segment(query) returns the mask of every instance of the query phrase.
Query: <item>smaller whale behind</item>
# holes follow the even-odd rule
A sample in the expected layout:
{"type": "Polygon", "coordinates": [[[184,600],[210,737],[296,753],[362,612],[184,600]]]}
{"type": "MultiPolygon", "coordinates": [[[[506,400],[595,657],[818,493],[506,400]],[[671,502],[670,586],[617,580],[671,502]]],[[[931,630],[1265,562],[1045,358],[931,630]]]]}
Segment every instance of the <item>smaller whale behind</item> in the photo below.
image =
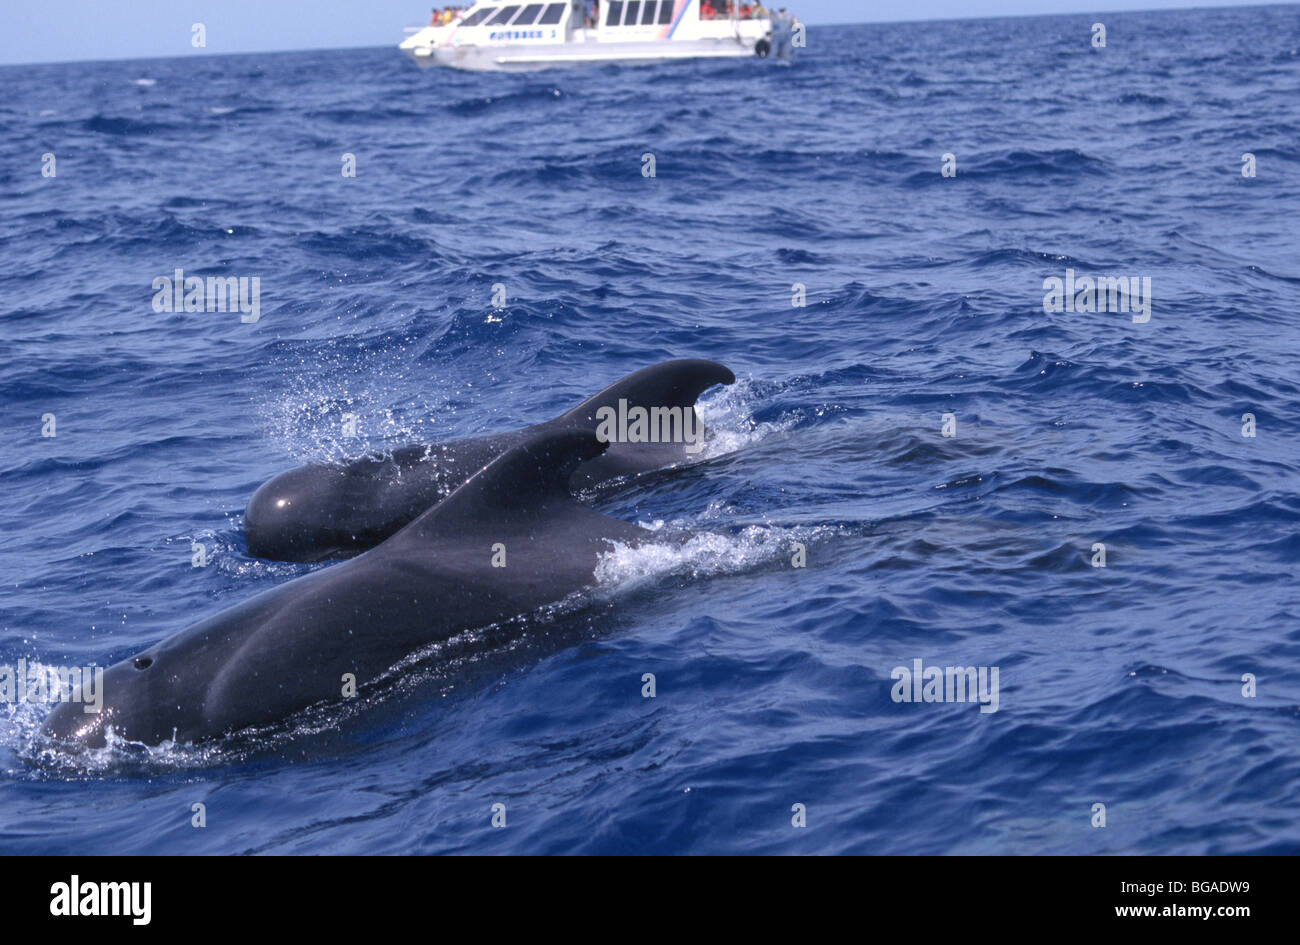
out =
{"type": "MultiPolygon", "coordinates": [[[[468,438],[435,445],[415,445],[401,448],[382,458],[363,457],[336,464],[308,464],[278,475],[257,488],[246,509],[244,527],[249,553],[256,557],[292,561],[313,561],[356,554],[374,546],[406,525],[501,453],[545,430],[578,428],[597,432],[601,408],[619,409],[622,400],[630,407],[679,409],[688,412],[693,431],[704,432],[693,407],[698,396],[712,386],[734,384],[734,374],[722,364],[702,359],[681,359],[641,369],[606,388],[557,419],[516,431],[468,438]]],[[[578,489],[688,461],[693,456],[685,442],[614,442],[606,452],[577,466],[570,485],[578,489]]]]}
{"type": "Polygon", "coordinates": [[[247,728],[276,723],[309,706],[344,699],[345,674],[352,674],[359,689],[381,677],[406,656],[463,632],[529,613],[594,584],[599,556],[616,542],[633,547],[664,536],[594,511],[573,499],[568,484],[576,468],[600,455],[608,447],[588,431],[571,429],[535,432],[497,458],[443,500],[375,548],[349,560],[292,580],[218,613],[104,670],[101,709],[87,714],[77,698],[57,705],[44,722],[44,733],[66,743],[103,748],[110,726],[117,737],[148,745],[202,742],[247,728]]]}

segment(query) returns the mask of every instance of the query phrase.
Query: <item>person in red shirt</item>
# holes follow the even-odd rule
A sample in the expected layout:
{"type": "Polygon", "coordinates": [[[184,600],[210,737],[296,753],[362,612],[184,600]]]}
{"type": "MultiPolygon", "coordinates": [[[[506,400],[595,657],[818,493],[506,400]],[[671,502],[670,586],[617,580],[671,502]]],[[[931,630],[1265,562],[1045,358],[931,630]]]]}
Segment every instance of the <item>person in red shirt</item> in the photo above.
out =
{"type": "Polygon", "coordinates": [[[713,19],[716,15],[716,11],[708,0],[704,0],[700,8],[700,15],[702,19],[713,19]]]}

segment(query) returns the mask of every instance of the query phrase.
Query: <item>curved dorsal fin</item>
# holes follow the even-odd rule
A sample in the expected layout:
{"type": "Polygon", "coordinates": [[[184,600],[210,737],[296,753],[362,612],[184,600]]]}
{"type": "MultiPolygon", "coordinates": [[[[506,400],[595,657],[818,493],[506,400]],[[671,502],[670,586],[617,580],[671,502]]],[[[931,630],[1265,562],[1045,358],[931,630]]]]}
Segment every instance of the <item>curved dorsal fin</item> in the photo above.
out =
{"type": "Polygon", "coordinates": [[[636,371],[598,393],[560,417],[558,422],[562,424],[579,424],[594,430],[597,422],[596,411],[603,407],[618,408],[618,401],[625,398],[631,406],[691,408],[701,393],[717,384],[730,385],[736,380],[733,372],[722,364],[704,359],[679,359],[658,364],[636,371]]]}
{"type": "Polygon", "coordinates": [[[389,540],[393,542],[412,532],[415,538],[435,530],[457,529],[492,518],[534,514],[558,503],[577,504],[569,490],[568,479],[580,464],[603,453],[609,444],[597,440],[593,432],[570,427],[535,432],[493,460],[444,499],[432,506],[389,540]]]}

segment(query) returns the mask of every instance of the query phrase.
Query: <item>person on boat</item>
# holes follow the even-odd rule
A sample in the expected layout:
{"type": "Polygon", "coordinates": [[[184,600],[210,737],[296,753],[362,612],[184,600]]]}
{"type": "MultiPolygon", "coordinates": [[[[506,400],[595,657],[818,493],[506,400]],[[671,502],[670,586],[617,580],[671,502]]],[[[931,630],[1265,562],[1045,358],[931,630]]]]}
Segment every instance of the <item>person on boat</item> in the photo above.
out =
{"type": "Polygon", "coordinates": [[[768,17],[768,12],[762,5],[760,1],[753,6],[751,16],[755,19],[760,19],[768,17]]]}
{"type": "Polygon", "coordinates": [[[599,21],[599,4],[598,0],[589,0],[586,10],[586,26],[590,28],[596,26],[599,21]]]}
{"type": "Polygon", "coordinates": [[[701,19],[711,20],[716,18],[716,12],[710,1],[711,0],[703,0],[700,9],[700,15],[701,19]]]}

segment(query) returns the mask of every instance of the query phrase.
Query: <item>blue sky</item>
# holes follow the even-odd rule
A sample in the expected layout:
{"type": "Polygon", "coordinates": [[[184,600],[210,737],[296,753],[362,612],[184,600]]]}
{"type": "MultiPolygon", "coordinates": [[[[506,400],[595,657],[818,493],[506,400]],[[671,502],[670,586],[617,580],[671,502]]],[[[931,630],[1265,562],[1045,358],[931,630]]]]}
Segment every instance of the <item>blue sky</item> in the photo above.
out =
{"type": "MultiPolygon", "coordinates": [[[[395,44],[403,38],[402,27],[425,24],[432,0],[148,0],[4,0],[0,7],[0,64],[98,59],[125,59],[199,54],[190,44],[191,24],[202,22],[207,30],[207,54],[395,44]]],[[[1220,0],[1203,3],[1186,0],[1101,0],[1092,4],[1070,0],[779,0],[809,24],[938,19],[942,18],[1187,8],[1191,6],[1258,6],[1258,0],[1220,0]]],[[[438,0],[440,6],[455,0],[438,0]]]]}

